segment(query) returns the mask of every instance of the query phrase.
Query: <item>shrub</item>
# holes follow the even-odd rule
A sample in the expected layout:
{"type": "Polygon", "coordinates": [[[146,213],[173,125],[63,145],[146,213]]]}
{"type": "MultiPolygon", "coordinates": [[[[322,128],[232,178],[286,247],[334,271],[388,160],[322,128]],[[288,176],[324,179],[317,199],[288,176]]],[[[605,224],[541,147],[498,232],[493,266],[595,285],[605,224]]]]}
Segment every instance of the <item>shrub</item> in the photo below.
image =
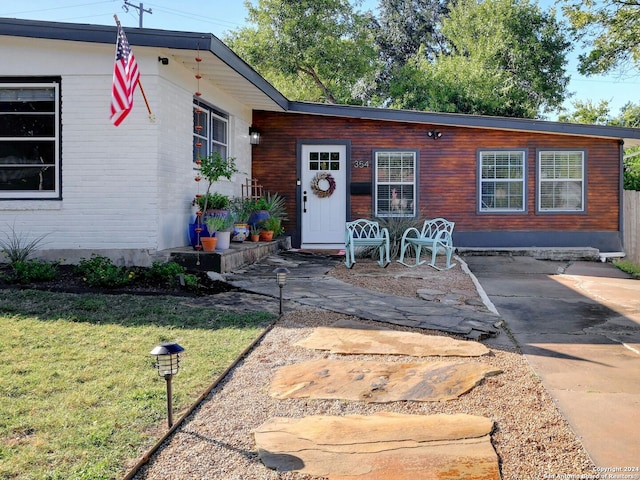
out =
{"type": "Polygon", "coordinates": [[[186,286],[187,282],[185,279],[186,268],[175,262],[160,262],[156,261],[147,269],[143,270],[143,277],[150,282],[160,282],[172,286],[176,286],[180,284],[180,277],[182,276],[186,286]]]}
{"type": "Polygon", "coordinates": [[[28,260],[24,261],[17,261],[12,263],[14,275],[13,281],[17,283],[27,283],[53,280],[57,275],[57,271],[56,264],[37,260],[28,260]]]}
{"type": "MultiPolygon", "coordinates": [[[[416,220],[415,218],[401,217],[388,217],[375,219],[380,223],[381,228],[387,228],[389,232],[390,242],[390,250],[389,254],[391,259],[399,257],[400,253],[402,236],[407,229],[412,227],[416,228],[420,231],[422,227],[422,221],[416,220]]],[[[408,249],[406,255],[411,256],[414,249],[408,249]]],[[[378,252],[372,252],[375,254],[378,252]]]]}
{"type": "Polygon", "coordinates": [[[30,257],[32,253],[40,247],[47,234],[39,236],[30,241],[27,240],[15,230],[15,224],[11,228],[11,232],[5,235],[6,239],[0,239],[0,247],[10,263],[13,264],[20,261],[24,262],[30,257]]]}
{"type": "Polygon", "coordinates": [[[82,259],[78,264],[76,268],[78,273],[82,275],[84,281],[90,285],[95,287],[116,288],[130,283],[134,277],[134,272],[129,270],[122,266],[115,266],[108,257],[94,255],[89,259],[82,259]]]}

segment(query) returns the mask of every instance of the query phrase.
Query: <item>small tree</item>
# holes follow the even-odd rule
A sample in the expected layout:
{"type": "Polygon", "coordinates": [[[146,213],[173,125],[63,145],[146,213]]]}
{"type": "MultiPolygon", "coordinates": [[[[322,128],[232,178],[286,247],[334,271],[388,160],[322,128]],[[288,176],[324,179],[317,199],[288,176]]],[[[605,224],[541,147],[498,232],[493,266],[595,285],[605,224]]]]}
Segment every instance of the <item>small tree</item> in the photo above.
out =
{"type": "Polygon", "coordinates": [[[235,157],[229,157],[225,160],[219,152],[214,152],[206,157],[199,158],[200,174],[208,182],[205,194],[205,201],[203,211],[203,213],[206,212],[210,191],[213,183],[223,178],[230,180],[233,175],[239,172],[235,164],[235,157]]]}

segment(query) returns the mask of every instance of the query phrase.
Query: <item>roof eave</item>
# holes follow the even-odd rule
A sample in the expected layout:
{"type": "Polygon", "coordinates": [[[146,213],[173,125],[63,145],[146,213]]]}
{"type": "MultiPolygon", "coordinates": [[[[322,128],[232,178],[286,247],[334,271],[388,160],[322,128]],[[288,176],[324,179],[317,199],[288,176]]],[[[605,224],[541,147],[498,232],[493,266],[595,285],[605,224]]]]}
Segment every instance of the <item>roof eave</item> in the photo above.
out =
{"type": "Polygon", "coordinates": [[[631,146],[640,145],[640,129],[635,128],[576,124],[535,119],[525,119],[505,117],[498,117],[451,113],[428,112],[409,110],[400,110],[371,107],[353,106],[304,102],[289,102],[289,112],[388,121],[422,123],[434,125],[519,131],[554,134],[609,138],[623,140],[631,146]]]}
{"type": "MultiPolygon", "coordinates": [[[[240,75],[250,82],[259,90],[272,100],[277,108],[284,110],[288,108],[289,101],[276,89],[213,34],[197,32],[186,32],[127,27],[126,34],[131,45],[179,50],[208,51],[217,57],[240,75]]],[[[116,34],[116,26],[64,23],[29,20],[0,18],[0,35],[69,41],[108,44],[115,44],[116,34]]]]}

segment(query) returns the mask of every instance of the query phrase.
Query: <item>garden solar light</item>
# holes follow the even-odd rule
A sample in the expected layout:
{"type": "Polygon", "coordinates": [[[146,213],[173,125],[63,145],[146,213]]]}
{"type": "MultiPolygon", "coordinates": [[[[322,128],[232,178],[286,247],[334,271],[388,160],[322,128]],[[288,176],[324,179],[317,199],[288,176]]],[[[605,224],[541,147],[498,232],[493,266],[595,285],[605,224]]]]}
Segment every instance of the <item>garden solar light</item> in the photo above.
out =
{"type": "Polygon", "coordinates": [[[149,354],[156,357],[156,365],[159,375],[164,377],[166,381],[167,397],[168,425],[169,429],[173,426],[172,403],[172,395],[171,382],[173,375],[177,374],[179,370],[179,354],[184,351],[183,347],[176,343],[163,343],[156,346],[149,354]]]}
{"type": "Polygon", "coordinates": [[[276,275],[276,281],[278,285],[280,291],[279,300],[279,311],[280,315],[282,314],[283,288],[286,283],[286,278],[288,273],[290,273],[288,269],[283,267],[279,267],[274,270],[274,272],[276,275]]]}

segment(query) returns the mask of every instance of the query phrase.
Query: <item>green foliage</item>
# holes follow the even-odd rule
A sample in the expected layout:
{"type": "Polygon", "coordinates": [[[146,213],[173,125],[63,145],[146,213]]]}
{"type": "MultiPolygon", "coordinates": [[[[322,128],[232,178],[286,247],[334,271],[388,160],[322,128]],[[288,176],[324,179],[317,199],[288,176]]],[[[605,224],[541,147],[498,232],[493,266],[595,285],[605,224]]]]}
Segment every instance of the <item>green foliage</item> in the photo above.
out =
{"type": "Polygon", "coordinates": [[[452,6],[448,16],[442,20],[442,33],[449,43],[450,52],[441,54],[433,61],[424,46],[410,58],[390,84],[390,94],[392,107],[436,111],[532,118],[555,109],[562,104],[569,79],[565,69],[567,52],[570,44],[563,34],[563,28],[550,13],[542,12],[539,7],[526,0],[485,0],[481,2],[474,0],[461,0],[452,6]]]}
{"type": "MultiPolygon", "coordinates": [[[[422,222],[414,218],[391,216],[393,217],[376,218],[381,227],[387,228],[389,232],[390,242],[390,257],[391,259],[399,257],[400,253],[402,236],[407,229],[412,227],[420,229],[422,228],[422,222]]],[[[407,253],[412,254],[409,250],[407,253]]]]}
{"type": "Polygon", "coordinates": [[[267,192],[266,197],[262,197],[259,201],[264,210],[268,211],[271,217],[275,217],[283,221],[288,220],[286,209],[286,201],[284,197],[277,193],[273,193],[267,192]]]}
{"type": "Polygon", "coordinates": [[[270,216],[261,222],[262,228],[267,231],[273,231],[275,236],[281,235],[281,219],[275,216],[270,216]]]}
{"type": "Polygon", "coordinates": [[[587,53],[579,55],[578,72],[587,75],[591,75],[605,73],[615,69],[629,70],[640,66],[640,31],[637,27],[638,23],[638,1],[623,2],[618,0],[585,1],[577,0],[563,0],[563,12],[568,19],[577,38],[582,40],[584,49],[588,49],[587,53]]]}
{"type": "Polygon", "coordinates": [[[197,291],[200,286],[199,280],[196,275],[187,273],[187,269],[183,266],[173,261],[167,262],[160,262],[156,261],[148,268],[140,270],[142,277],[149,282],[153,283],[164,284],[173,287],[181,286],[190,291],[197,291]]]}
{"type": "Polygon", "coordinates": [[[231,157],[224,159],[220,153],[216,151],[205,157],[199,158],[200,162],[200,173],[208,182],[212,183],[217,181],[222,178],[229,180],[231,180],[232,175],[239,172],[235,164],[235,158],[231,157]]]}
{"type": "Polygon", "coordinates": [[[610,101],[602,100],[596,105],[590,100],[585,101],[577,101],[573,103],[574,111],[561,114],[557,119],[561,122],[584,124],[603,125],[607,125],[611,123],[610,112],[610,101]]]}
{"type": "Polygon", "coordinates": [[[625,159],[624,164],[624,171],[623,175],[624,189],[629,190],[640,191],[640,147],[634,147],[633,152],[638,154],[638,155],[625,159]]]}
{"type": "Polygon", "coordinates": [[[432,62],[440,54],[446,53],[446,41],[440,29],[442,20],[448,12],[449,0],[380,0],[378,7],[377,27],[376,41],[379,47],[381,56],[386,64],[392,68],[404,65],[422,46],[424,55],[432,62]]]}
{"type": "Polygon", "coordinates": [[[255,202],[250,198],[246,198],[236,197],[231,200],[230,204],[231,212],[233,219],[235,223],[247,223],[249,219],[251,214],[255,209],[255,202]]]}
{"type": "MultiPolygon", "coordinates": [[[[612,116],[610,112],[610,106],[608,101],[601,101],[598,105],[594,105],[590,100],[585,102],[574,102],[573,106],[575,110],[564,114],[559,117],[560,121],[568,122],[638,128],[640,125],[640,104],[636,104],[629,102],[623,106],[617,116],[612,116]]],[[[625,155],[623,177],[623,188],[626,190],[633,190],[640,191],[640,147],[631,147],[624,150],[625,155]]]]}
{"type": "MultiPolygon", "coordinates": [[[[235,163],[235,158],[231,157],[224,159],[220,153],[216,151],[205,157],[199,158],[200,164],[200,175],[207,180],[207,187],[204,195],[199,198],[204,198],[202,206],[199,202],[197,199],[199,207],[203,212],[212,207],[208,203],[211,195],[210,192],[213,183],[222,178],[230,180],[235,173],[239,173],[235,163]]],[[[215,197],[215,193],[212,201],[219,201],[227,205],[220,208],[227,208],[229,204],[229,200],[227,196],[225,201],[222,197],[215,197]]]]}
{"type": "Polygon", "coordinates": [[[244,1],[248,11],[247,21],[254,26],[241,28],[225,38],[225,43],[250,64],[286,96],[293,100],[305,100],[330,103],[353,104],[362,103],[355,93],[362,82],[373,75],[377,59],[372,29],[368,28],[371,22],[371,15],[355,12],[349,0],[259,0],[256,2],[244,1]]]}
{"type": "Polygon", "coordinates": [[[76,268],[77,271],[89,285],[96,287],[115,288],[129,284],[135,276],[134,271],[123,266],[115,266],[110,259],[106,257],[97,255],[93,255],[90,259],[81,259],[76,268]]]}
{"type": "Polygon", "coordinates": [[[19,260],[11,264],[14,274],[12,281],[23,284],[37,282],[52,280],[57,276],[56,264],[37,260],[19,260]]]}
{"type": "Polygon", "coordinates": [[[5,239],[0,238],[0,248],[8,260],[12,264],[20,261],[24,262],[37,250],[42,246],[44,238],[49,234],[45,234],[37,237],[32,240],[25,239],[23,235],[16,231],[15,224],[9,227],[10,231],[9,233],[5,233],[5,239]]]}
{"type": "Polygon", "coordinates": [[[202,212],[206,209],[216,209],[220,210],[229,208],[230,204],[230,200],[228,196],[216,192],[212,193],[206,193],[196,199],[196,203],[202,212]]]}
{"type": "Polygon", "coordinates": [[[622,271],[631,275],[636,278],[640,278],[640,266],[630,261],[626,260],[618,260],[613,262],[616,267],[622,271]]]}
{"type": "Polygon", "coordinates": [[[173,400],[175,412],[184,412],[266,327],[275,316],[257,312],[230,313],[211,307],[187,306],[182,297],[158,296],[72,294],[27,290],[0,290],[0,326],[3,350],[10,353],[10,361],[0,362],[0,439],[0,479],[109,479],[124,478],[126,471],[166,430],[166,383],[153,366],[149,352],[157,343],[176,340],[187,351],[174,382],[173,400]]]}
{"type": "Polygon", "coordinates": [[[210,215],[205,218],[205,222],[207,226],[207,230],[212,237],[213,233],[217,232],[226,231],[233,227],[233,220],[230,216],[214,215],[210,215]]]}

